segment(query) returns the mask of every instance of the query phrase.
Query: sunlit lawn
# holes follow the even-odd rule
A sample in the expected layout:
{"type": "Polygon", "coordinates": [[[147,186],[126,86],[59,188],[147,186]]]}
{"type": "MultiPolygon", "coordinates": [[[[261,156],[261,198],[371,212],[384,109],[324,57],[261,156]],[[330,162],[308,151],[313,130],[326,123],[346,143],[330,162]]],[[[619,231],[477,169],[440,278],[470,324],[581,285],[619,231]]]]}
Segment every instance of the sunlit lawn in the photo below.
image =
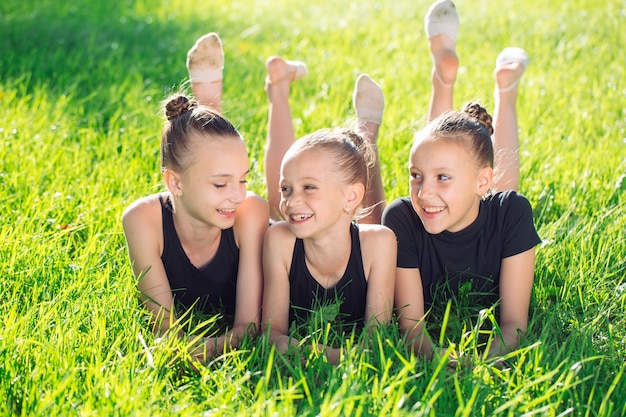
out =
{"type": "MultiPolygon", "coordinates": [[[[263,89],[265,57],[275,54],[306,61],[311,73],[292,88],[293,117],[298,135],[352,119],[351,94],[355,77],[366,71],[383,86],[387,101],[379,146],[388,201],[408,192],[407,158],[412,132],[424,124],[430,91],[430,61],[422,21],[429,1],[362,2],[228,1],[218,4],[175,1],[67,2],[6,0],[0,4],[0,293],[0,412],[4,415],[430,415],[625,415],[626,257],[624,231],[626,227],[626,70],[621,50],[626,41],[626,1],[456,1],[462,21],[458,50],[462,63],[456,89],[456,105],[475,98],[492,110],[493,64],[497,53],[507,45],[523,46],[533,59],[522,81],[518,106],[522,162],[522,191],[533,204],[536,224],[543,243],[539,248],[529,331],[520,349],[507,358],[510,369],[501,370],[480,355],[478,337],[479,317],[465,317],[462,299],[455,307],[445,334],[434,336],[446,346],[453,342],[472,365],[455,371],[410,355],[393,325],[373,335],[344,340],[345,357],[339,366],[331,366],[314,351],[301,362],[276,353],[263,338],[247,340],[242,348],[195,370],[179,352],[185,347],[173,342],[157,344],[146,324],[128,261],[120,221],[121,211],[134,199],[161,189],[158,155],[162,119],[158,103],[171,91],[186,87],[185,52],[202,33],[219,31],[226,53],[224,110],[245,136],[252,162],[251,189],[264,196],[263,155],[268,108],[263,89]]],[[[307,343],[334,337],[322,327],[307,343]]]]}

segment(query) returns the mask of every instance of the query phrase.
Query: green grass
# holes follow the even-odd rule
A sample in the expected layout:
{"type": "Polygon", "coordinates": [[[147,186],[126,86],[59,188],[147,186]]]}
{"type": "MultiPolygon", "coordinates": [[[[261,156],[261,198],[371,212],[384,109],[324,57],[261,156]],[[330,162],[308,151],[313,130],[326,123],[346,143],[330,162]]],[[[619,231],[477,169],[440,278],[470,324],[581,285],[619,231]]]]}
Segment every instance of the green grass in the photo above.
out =
{"type": "MultiPolygon", "coordinates": [[[[342,123],[353,116],[349,98],[356,75],[364,71],[383,84],[387,101],[379,145],[388,200],[408,193],[406,163],[412,132],[424,124],[430,89],[430,62],[422,22],[429,1],[363,2],[226,1],[197,10],[195,2],[146,0],[55,2],[6,0],[0,4],[0,415],[302,415],[306,416],[379,415],[576,415],[593,416],[626,415],[626,279],[626,208],[626,67],[623,63],[625,1],[457,1],[462,23],[458,51],[463,62],[456,89],[456,105],[475,97],[492,109],[493,63],[498,52],[507,45],[522,45],[533,59],[522,82],[518,107],[522,152],[522,191],[534,206],[536,224],[544,243],[539,247],[529,332],[520,349],[509,356],[510,369],[502,371],[481,357],[477,348],[482,318],[450,322],[442,341],[454,343],[474,366],[457,371],[409,355],[393,326],[374,335],[345,341],[346,355],[340,366],[330,366],[313,350],[301,362],[279,354],[262,338],[246,341],[241,349],[195,371],[184,359],[184,346],[154,340],[148,328],[128,262],[120,221],[122,210],[136,198],[161,189],[158,158],[161,117],[158,104],[168,92],[186,87],[185,53],[198,36],[211,30],[221,33],[226,53],[224,110],[246,138],[253,167],[250,188],[264,196],[263,161],[267,105],[263,91],[264,59],[272,53],[306,61],[311,73],[292,88],[292,105],[297,135],[342,123]]],[[[306,344],[332,337],[322,328],[306,344]]]]}

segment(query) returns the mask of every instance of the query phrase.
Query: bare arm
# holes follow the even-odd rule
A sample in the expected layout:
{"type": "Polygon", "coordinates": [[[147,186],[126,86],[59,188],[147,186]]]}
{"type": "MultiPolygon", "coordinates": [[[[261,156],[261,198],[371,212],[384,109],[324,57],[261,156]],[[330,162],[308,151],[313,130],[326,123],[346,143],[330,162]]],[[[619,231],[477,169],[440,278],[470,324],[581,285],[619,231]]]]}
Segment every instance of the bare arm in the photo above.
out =
{"type": "Polygon", "coordinates": [[[365,321],[368,325],[373,324],[386,324],[390,322],[393,308],[395,281],[395,266],[397,255],[397,246],[395,234],[390,229],[379,225],[370,227],[361,225],[360,230],[362,254],[368,281],[367,300],[367,309],[365,313],[365,321]]]}
{"type": "Polygon", "coordinates": [[[429,358],[433,356],[433,346],[426,332],[424,322],[424,313],[425,315],[423,292],[420,270],[417,268],[396,268],[395,297],[395,305],[397,310],[399,325],[414,353],[423,355],[429,358]]]}
{"type": "MultiPolygon", "coordinates": [[[[289,278],[289,273],[295,238],[285,223],[281,222],[272,226],[266,234],[263,252],[264,286],[263,297],[262,324],[263,330],[269,330],[269,341],[276,346],[277,350],[284,354],[299,346],[302,342],[289,334],[290,285],[289,278]]],[[[329,363],[338,363],[341,350],[317,344],[318,349],[323,352],[329,363]]]]}
{"type": "Polygon", "coordinates": [[[138,280],[137,285],[146,308],[152,313],[151,324],[156,335],[162,335],[166,333],[175,319],[173,311],[173,299],[169,282],[161,259],[161,255],[163,243],[161,217],[161,209],[158,196],[154,195],[139,200],[126,209],[123,215],[122,220],[131,265],[135,276],[138,280]]]}
{"type": "Polygon", "coordinates": [[[263,240],[269,223],[269,209],[267,203],[260,197],[249,192],[247,197],[243,204],[238,208],[235,226],[236,239],[240,250],[236,297],[236,305],[233,329],[228,333],[240,339],[252,325],[257,332],[261,317],[261,306],[263,286],[262,255],[263,240]]]}
{"type": "Polygon", "coordinates": [[[517,348],[520,338],[527,330],[530,299],[534,277],[535,261],[535,249],[533,248],[516,255],[502,259],[500,282],[500,296],[501,300],[500,311],[500,329],[502,333],[502,339],[496,337],[489,352],[490,356],[495,355],[502,355],[517,348]]]}
{"type": "Polygon", "coordinates": [[[262,249],[263,239],[269,223],[269,211],[267,203],[260,197],[249,191],[245,200],[238,209],[234,226],[235,239],[239,248],[239,263],[237,280],[235,314],[233,326],[229,331],[222,335],[215,337],[208,337],[204,339],[204,344],[196,349],[192,354],[193,357],[203,362],[221,352],[238,347],[246,333],[257,333],[260,320],[261,302],[263,286],[262,261],[262,249]]]}
{"type": "Polygon", "coordinates": [[[269,328],[269,337],[270,343],[274,344],[280,353],[287,353],[292,346],[297,346],[299,341],[290,337],[289,332],[290,286],[288,274],[295,239],[289,230],[287,225],[283,223],[277,223],[268,230],[265,237],[263,252],[264,287],[263,296],[262,323],[264,331],[269,328]]]}

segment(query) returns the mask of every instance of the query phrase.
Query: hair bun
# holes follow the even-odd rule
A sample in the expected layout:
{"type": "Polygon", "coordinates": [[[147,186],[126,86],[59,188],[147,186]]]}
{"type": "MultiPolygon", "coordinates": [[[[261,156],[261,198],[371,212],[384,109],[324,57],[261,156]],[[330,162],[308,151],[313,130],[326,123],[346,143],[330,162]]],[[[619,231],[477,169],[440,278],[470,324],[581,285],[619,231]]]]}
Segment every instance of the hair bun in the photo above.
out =
{"type": "Polygon", "coordinates": [[[197,107],[197,103],[184,95],[180,94],[173,96],[167,100],[164,111],[166,118],[170,121],[182,115],[196,107],[197,107]]]}
{"type": "Polygon", "coordinates": [[[470,102],[465,104],[461,110],[462,113],[466,114],[470,117],[474,119],[484,127],[491,136],[493,134],[494,130],[492,123],[492,118],[485,108],[479,104],[474,102],[470,102]]]}
{"type": "Polygon", "coordinates": [[[374,166],[376,161],[376,157],[373,149],[369,142],[360,134],[356,130],[352,129],[343,129],[341,132],[355,147],[358,151],[363,157],[367,165],[370,169],[374,166]]]}

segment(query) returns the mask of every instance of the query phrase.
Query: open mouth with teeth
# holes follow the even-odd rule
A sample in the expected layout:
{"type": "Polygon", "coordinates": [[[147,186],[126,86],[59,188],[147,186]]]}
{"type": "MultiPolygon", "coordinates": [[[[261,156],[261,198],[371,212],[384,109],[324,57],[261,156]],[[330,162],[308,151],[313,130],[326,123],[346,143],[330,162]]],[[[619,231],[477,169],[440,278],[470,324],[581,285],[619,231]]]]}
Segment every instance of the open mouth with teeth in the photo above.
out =
{"type": "Polygon", "coordinates": [[[223,216],[227,217],[231,217],[235,215],[236,209],[232,208],[233,209],[217,209],[217,212],[223,216]]]}
{"type": "Polygon", "coordinates": [[[436,216],[441,213],[445,210],[445,207],[431,207],[421,206],[423,214],[428,217],[432,217],[436,216]]]}
{"type": "Polygon", "coordinates": [[[426,207],[422,206],[422,208],[425,212],[431,214],[435,214],[444,211],[444,208],[442,207],[426,207]]]}
{"type": "Polygon", "coordinates": [[[293,214],[289,216],[291,222],[293,223],[302,222],[311,218],[314,215],[308,214],[293,214]]]}

